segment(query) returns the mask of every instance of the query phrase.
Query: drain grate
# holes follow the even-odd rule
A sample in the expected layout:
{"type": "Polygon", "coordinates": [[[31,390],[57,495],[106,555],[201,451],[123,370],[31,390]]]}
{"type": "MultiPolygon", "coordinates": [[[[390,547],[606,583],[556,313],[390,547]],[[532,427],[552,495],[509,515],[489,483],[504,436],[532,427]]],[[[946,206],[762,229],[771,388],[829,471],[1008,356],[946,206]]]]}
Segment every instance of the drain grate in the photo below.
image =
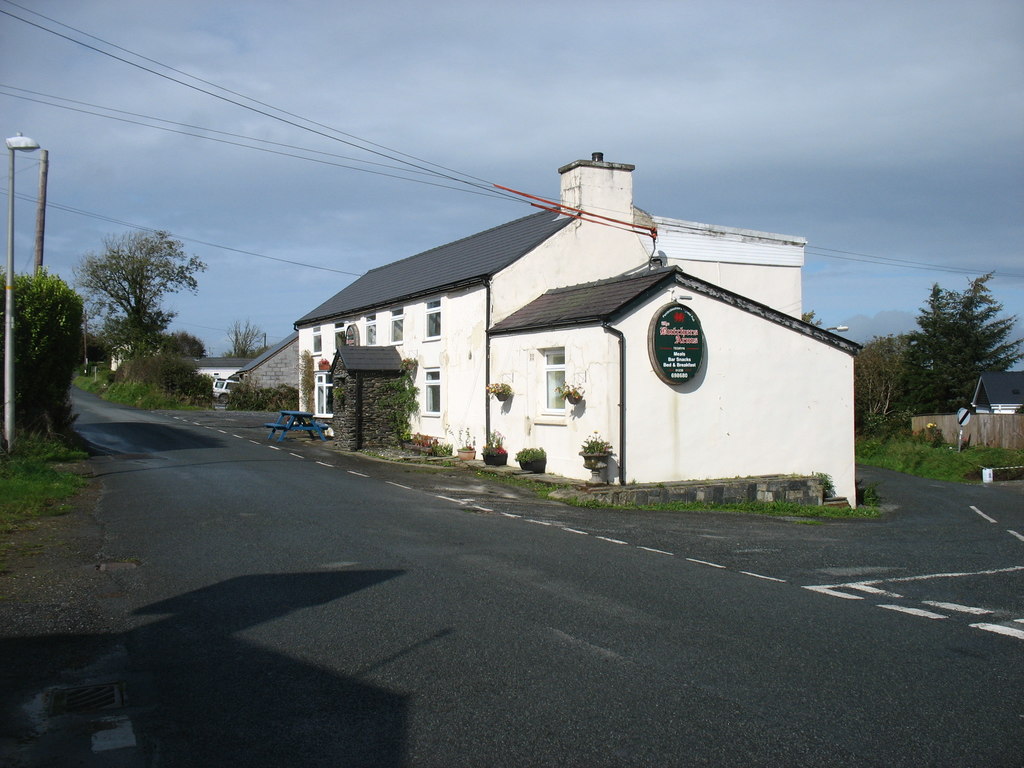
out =
{"type": "Polygon", "coordinates": [[[49,714],[54,715],[70,713],[101,711],[123,707],[125,703],[124,682],[117,682],[64,689],[57,689],[50,692],[49,697],[49,714]]]}

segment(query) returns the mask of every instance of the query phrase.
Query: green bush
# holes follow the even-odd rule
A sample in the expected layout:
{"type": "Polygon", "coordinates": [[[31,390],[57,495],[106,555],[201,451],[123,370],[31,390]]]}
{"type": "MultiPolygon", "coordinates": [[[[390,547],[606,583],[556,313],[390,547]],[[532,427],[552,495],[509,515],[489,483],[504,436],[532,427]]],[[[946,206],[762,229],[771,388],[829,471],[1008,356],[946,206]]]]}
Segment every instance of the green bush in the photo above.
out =
{"type": "Polygon", "coordinates": [[[227,409],[235,411],[265,411],[298,410],[299,392],[298,388],[286,385],[282,385],[272,388],[260,388],[244,379],[240,384],[232,389],[228,398],[227,409]]]}
{"type": "MultiPolygon", "coordinates": [[[[44,271],[31,275],[14,275],[15,318],[14,329],[15,369],[15,403],[16,427],[53,435],[66,431],[73,419],[69,397],[69,390],[76,365],[81,356],[82,300],[64,281],[44,271]]],[[[0,323],[4,316],[6,301],[0,304],[0,323]]]]}
{"type": "Polygon", "coordinates": [[[170,399],[186,405],[200,406],[209,404],[212,399],[212,379],[208,376],[198,374],[194,361],[171,354],[158,354],[150,356],[136,358],[125,361],[118,370],[116,376],[116,383],[144,384],[156,387],[164,392],[170,399]]]}

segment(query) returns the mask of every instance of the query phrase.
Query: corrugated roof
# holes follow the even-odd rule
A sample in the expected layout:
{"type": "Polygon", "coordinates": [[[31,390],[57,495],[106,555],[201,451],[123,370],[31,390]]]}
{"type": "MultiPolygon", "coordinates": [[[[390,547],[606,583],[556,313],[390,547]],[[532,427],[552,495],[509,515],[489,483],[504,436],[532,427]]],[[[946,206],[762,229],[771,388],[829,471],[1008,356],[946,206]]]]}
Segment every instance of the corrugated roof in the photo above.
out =
{"type": "Polygon", "coordinates": [[[296,326],[311,324],[317,321],[352,314],[409,298],[480,280],[493,275],[533,249],[573,220],[546,211],[528,216],[383,266],[368,272],[328,300],[296,321],[296,326]]]}

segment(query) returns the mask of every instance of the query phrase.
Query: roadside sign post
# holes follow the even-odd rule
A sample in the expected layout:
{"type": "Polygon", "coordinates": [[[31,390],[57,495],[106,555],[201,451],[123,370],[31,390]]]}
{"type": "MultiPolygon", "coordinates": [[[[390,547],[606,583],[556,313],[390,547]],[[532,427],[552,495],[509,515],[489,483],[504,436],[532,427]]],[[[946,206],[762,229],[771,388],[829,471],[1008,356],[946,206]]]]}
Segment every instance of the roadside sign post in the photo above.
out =
{"type": "Polygon", "coordinates": [[[960,408],[957,413],[957,420],[959,425],[958,444],[958,453],[962,451],[963,437],[963,427],[971,420],[971,412],[966,408],[960,408]]]}

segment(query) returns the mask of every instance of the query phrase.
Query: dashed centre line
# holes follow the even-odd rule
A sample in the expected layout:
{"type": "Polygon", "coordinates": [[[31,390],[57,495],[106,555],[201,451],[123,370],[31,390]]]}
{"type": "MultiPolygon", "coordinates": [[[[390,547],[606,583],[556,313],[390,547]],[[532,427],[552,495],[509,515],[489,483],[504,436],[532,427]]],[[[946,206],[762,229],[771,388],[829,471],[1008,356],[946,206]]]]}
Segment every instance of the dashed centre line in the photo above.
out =
{"type": "Polygon", "coordinates": [[[726,566],[702,560],[687,557],[686,560],[694,563],[708,566],[720,569],[725,569],[726,566]]]}
{"type": "Polygon", "coordinates": [[[612,543],[622,545],[626,544],[627,542],[620,540],[608,537],[597,535],[596,538],[612,543]]]}
{"type": "Polygon", "coordinates": [[[990,614],[993,612],[987,609],[945,602],[924,600],[923,604],[949,611],[978,615],[990,614]]]}
{"type": "Polygon", "coordinates": [[[970,508],[972,510],[981,517],[990,523],[996,523],[997,521],[988,515],[983,512],[975,506],[971,505],[970,508]]]}
{"type": "Polygon", "coordinates": [[[881,604],[877,607],[894,611],[900,612],[919,617],[935,620],[947,619],[947,616],[922,609],[915,608],[897,605],[885,604],[881,604]]]}

